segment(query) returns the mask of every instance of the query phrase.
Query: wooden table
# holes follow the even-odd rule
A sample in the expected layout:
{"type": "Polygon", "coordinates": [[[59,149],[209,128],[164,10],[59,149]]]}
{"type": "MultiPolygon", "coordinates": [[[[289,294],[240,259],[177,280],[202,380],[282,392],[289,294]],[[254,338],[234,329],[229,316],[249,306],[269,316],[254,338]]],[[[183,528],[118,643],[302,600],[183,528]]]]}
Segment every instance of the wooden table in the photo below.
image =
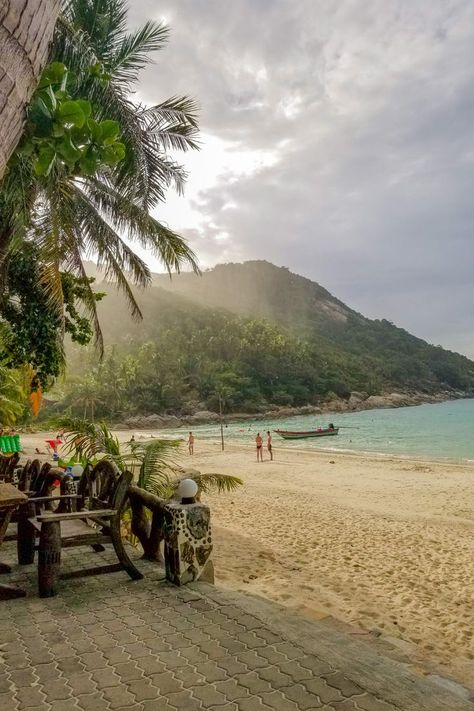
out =
{"type": "MultiPolygon", "coordinates": [[[[18,506],[26,501],[28,497],[14,486],[8,483],[0,482],[0,547],[2,543],[12,514],[18,506]]],[[[6,585],[0,585],[0,600],[26,596],[26,592],[21,589],[6,585]]],[[[0,573],[7,573],[11,572],[10,566],[0,563],[0,573]]]]}

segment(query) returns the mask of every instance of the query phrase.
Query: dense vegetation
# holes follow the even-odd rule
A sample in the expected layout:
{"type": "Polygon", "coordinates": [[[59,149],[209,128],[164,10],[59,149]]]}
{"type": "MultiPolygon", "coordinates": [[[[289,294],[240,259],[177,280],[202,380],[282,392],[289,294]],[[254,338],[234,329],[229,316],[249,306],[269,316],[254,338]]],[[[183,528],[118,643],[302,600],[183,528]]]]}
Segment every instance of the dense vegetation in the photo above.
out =
{"type": "MultiPolygon", "coordinates": [[[[139,297],[145,318],[143,323],[135,324],[123,316],[124,301],[111,285],[99,285],[109,293],[99,306],[109,348],[101,364],[91,351],[88,361],[72,351],[70,375],[56,396],[61,398],[55,409],[71,411],[75,415],[103,416],[118,419],[134,414],[170,413],[187,414],[203,409],[218,410],[220,397],[226,411],[256,412],[272,406],[297,406],[316,403],[336,397],[346,398],[355,390],[372,394],[394,391],[420,391],[428,394],[447,390],[468,392],[474,388],[474,363],[463,356],[432,346],[385,321],[371,321],[350,310],[309,280],[302,280],[309,301],[316,286],[326,303],[326,317],[319,308],[314,319],[301,320],[301,309],[294,316],[294,328],[264,319],[233,314],[226,310],[203,306],[161,288],[151,288],[139,297]],[[331,316],[331,305],[345,318],[331,316]]],[[[287,272],[270,265],[261,265],[264,270],[272,269],[276,279],[284,279],[287,272]]],[[[276,288],[273,297],[286,300],[288,317],[289,302],[282,283],[278,298],[276,288]]],[[[264,279],[259,286],[259,305],[265,304],[264,279]]],[[[214,272],[207,273],[195,282],[201,288],[214,272]]],[[[243,292],[234,282],[235,295],[243,292]]],[[[291,274],[293,285],[301,278],[291,274]]]]}

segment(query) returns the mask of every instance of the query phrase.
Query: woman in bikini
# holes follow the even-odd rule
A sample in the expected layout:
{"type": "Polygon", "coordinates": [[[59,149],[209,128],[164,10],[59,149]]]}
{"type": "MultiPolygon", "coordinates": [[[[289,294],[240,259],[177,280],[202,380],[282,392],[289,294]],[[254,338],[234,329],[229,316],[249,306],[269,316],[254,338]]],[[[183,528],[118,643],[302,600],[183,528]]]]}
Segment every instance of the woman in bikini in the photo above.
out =
{"type": "Polygon", "coordinates": [[[262,438],[260,434],[258,432],[255,440],[256,442],[257,458],[257,462],[260,461],[264,462],[263,461],[263,447],[262,449],[263,442],[262,438]]]}

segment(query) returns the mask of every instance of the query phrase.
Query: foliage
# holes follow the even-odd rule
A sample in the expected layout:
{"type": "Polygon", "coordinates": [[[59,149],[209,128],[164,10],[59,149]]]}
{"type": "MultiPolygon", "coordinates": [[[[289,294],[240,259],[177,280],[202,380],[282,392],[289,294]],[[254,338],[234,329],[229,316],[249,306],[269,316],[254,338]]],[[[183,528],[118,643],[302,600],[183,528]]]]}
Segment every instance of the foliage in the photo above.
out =
{"type": "MultiPolygon", "coordinates": [[[[430,345],[385,321],[371,321],[349,311],[346,321],[309,319],[297,322],[297,311],[293,313],[294,330],[262,319],[239,317],[222,310],[206,308],[162,289],[153,288],[146,291],[141,302],[146,319],[140,327],[123,319],[114,319],[114,314],[123,312],[123,300],[111,291],[100,307],[107,327],[107,338],[115,345],[107,350],[104,361],[98,364],[93,356],[77,358],[73,350],[70,354],[70,370],[66,383],[58,393],[58,409],[76,414],[83,412],[79,399],[85,382],[94,391],[96,416],[118,421],[133,415],[171,413],[186,416],[200,410],[219,412],[219,395],[225,412],[261,412],[276,406],[315,405],[335,397],[348,398],[354,390],[372,395],[385,392],[414,390],[429,393],[458,390],[469,392],[474,389],[474,364],[467,358],[430,345]]],[[[275,315],[282,314],[285,295],[272,287],[275,315]]],[[[235,294],[243,291],[236,283],[235,294]]],[[[266,297],[262,288],[261,301],[266,297]]],[[[288,304],[285,313],[290,317],[288,304]]]]}
{"type": "Polygon", "coordinates": [[[163,200],[170,185],[181,191],[186,176],[182,167],[169,155],[169,151],[197,149],[196,103],[185,97],[175,97],[153,106],[143,106],[131,97],[137,82],[139,71],[150,62],[150,54],[162,48],[167,38],[168,29],[152,21],[132,32],[127,32],[127,8],[125,0],[67,0],[56,29],[51,58],[53,62],[47,69],[29,110],[24,140],[13,157],[0,187],[0,261],[6,269],[5,255],[22,249],[26,238],[40,249],[38,269],[49,299],[62,320],[65,298],[62,272],[66,271],[81,279],[84,289],[83,301],[101,347],[102,341],[94,294],[85,272],[83,258],[94,253],[103,270],[125,293],[133,315],[140,318],[141,313],[130,283],[146,286],[150,281],[150,273],[146,264],[131,247],[132,243],[160,258],[170,272],[186,264],[197,269],[194,255],[183,239],[152,216],[151,211],[163,200]]]}
{"type": "Polygon", "coordinates": [[[0,361],[0,425],[2,426],[14,424],[23,412],[26,402],[25,376],[20,370],[13,370],[0,361]]]}
{"type": "MultiPolygon", "coordinates": [[[[173,456],[179,450],[181,440],[155,440],[145,443],[129,442],[122,446],[104,422],[97,424],[79,418],[59,417],[53,421],[54,426],[62,432],[67,453],[73,453],[77,461],[94,460],[105,458],[112,460],[123,472],[126,468],[134,473],[137,485],[162,498],[170,498],[174,493],[180,481],[179,470],[173,456]]],[[[196,480],[200,491],[216,490],[220,492],[233,490],[243,483],[239,478],[227,475],[215,474],[201,474],[193,472],[185,475],[196,480]]]]}
{"type": "Polygon", "coordinates": [[[120,127],[118,121],[106,120],[98,121],[92,118],[93,111],[92,104],[86,99],[73,99],[74,90],[76,79],[61,62],[53,62],[47,66],[43,72],[39,85],[28,108],[28,123],[23,139],[17,153],[17,158],[31,156],[33,163],[33,169],[37,176],[49,176],[56,162],[73,175],[94,175],[101,166],[115,167],[125,157],[125,145],[119,141],[120,127]]]}
{"type": "MultiPolygon", "coordinates": [[[[83,345],[89,343],[93,335],[89,320],[80,314],[77,305],[87,298],[86,291],[93,280],[89,280],[87,285],[72,274],[61,272],[61,283],[64,296],[64,313],[62,318],[48,299],[37,270],[39,249],[32,243],[25,243],[22,250],[11,256],[8,262],[5,289],[0,300],[0,322],[8,332],[8,338],[2,340],[1,349],[4,357],[8,358],[9,366],[15,368],[26,366],[32,369],[31,391],[40,387],[45,390],[60,373],[64,365],[62,338],[63,328],[73,341],[83,345]]],[[[95,301],[99,301],[103,294],[94,294],[95,301]]]]}

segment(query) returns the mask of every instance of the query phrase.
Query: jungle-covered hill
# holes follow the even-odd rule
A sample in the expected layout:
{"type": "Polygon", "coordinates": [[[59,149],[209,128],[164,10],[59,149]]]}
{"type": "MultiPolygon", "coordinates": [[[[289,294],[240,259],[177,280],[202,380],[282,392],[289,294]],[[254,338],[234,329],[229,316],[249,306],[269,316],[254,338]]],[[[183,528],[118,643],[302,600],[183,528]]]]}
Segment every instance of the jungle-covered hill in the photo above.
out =
{"type": "Polygon", "coordinates": [[[100,317],[108,352],[103,364],[98,364],[96,355],[76,351],[72,356],[70,374],[66,387],[64,406],[85,401],[84,389],[94,391],[95,408],[110,416],[138,413],[182,412],[217,408],[218,392],[224,398],[226,410],[255,412],[273,406],[296,406],[319,403],[334,397],[347,398],[354,391],[376,394],[392,392],[445,393],[471,393],[474,389],[474,362],[461,355],[433,346],[384,320],[370,320],[349,308],[318,284],[267,262],[220,265],[199,277],[188,273],[170,278],[164,275],[154,276],[154,286],[140,293],[139,298],[144,318],[142,322],[132,322],[124,298],[112,285],[97,281],[97,289],[108,293],[100,305],[100,317]]]}

